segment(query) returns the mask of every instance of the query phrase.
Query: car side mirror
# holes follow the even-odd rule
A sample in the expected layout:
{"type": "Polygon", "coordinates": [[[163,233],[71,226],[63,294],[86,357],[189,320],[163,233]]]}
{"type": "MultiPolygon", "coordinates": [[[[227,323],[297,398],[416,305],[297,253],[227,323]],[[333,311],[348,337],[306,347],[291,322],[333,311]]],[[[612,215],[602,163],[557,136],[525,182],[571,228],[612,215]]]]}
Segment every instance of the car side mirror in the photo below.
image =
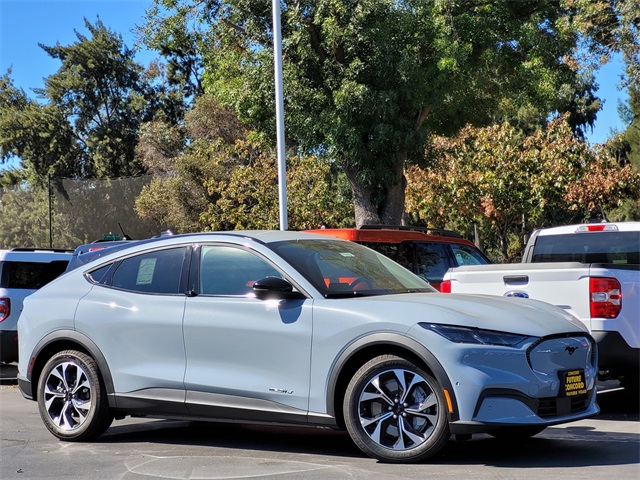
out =
{"type": "Polygon", "coordinates": [[[294,291],[291,283],[279,277],[270,276],[258,280],[253,284],[253,288],[256,298],[261,300],[274,299],[299,299],[306,298],[300,292],[294,291]]]}

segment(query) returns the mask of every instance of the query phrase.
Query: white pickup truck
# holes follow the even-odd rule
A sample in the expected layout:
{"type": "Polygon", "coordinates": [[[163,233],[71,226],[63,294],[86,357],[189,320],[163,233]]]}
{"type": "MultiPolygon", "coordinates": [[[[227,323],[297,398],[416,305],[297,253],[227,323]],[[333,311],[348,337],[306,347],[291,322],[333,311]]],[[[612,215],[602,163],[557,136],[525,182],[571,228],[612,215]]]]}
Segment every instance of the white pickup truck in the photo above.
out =
{"type": "Polygon", "coordinates": [[[581,320],[588,328],[598,343],[601,379],[616,378],[628,389],[638,395],[640,371],[640,222],[585,224],[550,228],[535,231],[526,246],[522,264],[465,266],[449,269],[441,288],[442,292],[484,294],[537,299],[559,306],[581,320]]]}

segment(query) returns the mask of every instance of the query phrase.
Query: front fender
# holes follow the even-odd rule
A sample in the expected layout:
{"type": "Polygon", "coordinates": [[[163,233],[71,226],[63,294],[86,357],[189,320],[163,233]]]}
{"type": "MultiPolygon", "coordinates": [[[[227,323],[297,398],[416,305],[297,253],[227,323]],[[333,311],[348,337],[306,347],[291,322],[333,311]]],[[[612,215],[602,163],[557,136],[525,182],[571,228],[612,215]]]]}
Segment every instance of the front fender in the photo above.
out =
{"type": "Polygon", "coordinates": [[[351,360],[371,347],[377,354],[383,354],[385,349],[389,349],[391,353],[397,354],[404,351],[419,358],[431,372],[442,387],[447,390],[453,407],[453,412],[449,412],[449,421],[455,421],[459,419],[457,402],[452,384],[443,367],[434,355],[421,343],[409,337],[397,333],[387,332],[378,332],[358,338],[343,349],[334,362],[328,381],[327,396],[327,413],[335,419],[336,413],[334,406],[334,400],[343,371],[350,366],[351,360]]]}

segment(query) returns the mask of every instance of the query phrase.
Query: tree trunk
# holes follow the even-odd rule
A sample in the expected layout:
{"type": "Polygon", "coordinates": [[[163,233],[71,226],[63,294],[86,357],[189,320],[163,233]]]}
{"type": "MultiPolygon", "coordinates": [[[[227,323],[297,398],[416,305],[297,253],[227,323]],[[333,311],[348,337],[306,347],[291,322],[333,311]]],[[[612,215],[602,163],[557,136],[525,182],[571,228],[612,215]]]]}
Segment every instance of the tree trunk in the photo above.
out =
{"type": "Polygon", "coordinates": [[[406,179],[403,172],[405,160],[407,156],[406,152],[402,151],[396,154],[392,165],[393,173],[385,178],[389,179],[386,185],[366,185],[359,182],[356,173],[351,168],[345,168],[345,172],[351,188],[354,204],[355,221],[357,227],[368,224],[399,225],[403,223],[406,179]],[[383,190],[383,195],[380,195],[380,190],[383,190]]]}

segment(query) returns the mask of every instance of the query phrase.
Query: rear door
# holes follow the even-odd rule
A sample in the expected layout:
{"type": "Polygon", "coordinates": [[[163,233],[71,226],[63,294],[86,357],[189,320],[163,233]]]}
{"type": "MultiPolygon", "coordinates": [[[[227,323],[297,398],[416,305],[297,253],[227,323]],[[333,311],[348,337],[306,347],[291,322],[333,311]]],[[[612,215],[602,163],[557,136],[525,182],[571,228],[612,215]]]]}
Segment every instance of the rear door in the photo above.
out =
{"type": "Polygon", "coordinates": [[[191,249],[190,245],[155,250],[134,255],[91,272],[87,277],[97,284],[80,300],[75,318],[75,328],[90,338],[99,346],[110,368],[116,394],[135,398],[184,403],[184,388],[185,354],[182,328],[186,294],[186,281],[191,249]]]}

